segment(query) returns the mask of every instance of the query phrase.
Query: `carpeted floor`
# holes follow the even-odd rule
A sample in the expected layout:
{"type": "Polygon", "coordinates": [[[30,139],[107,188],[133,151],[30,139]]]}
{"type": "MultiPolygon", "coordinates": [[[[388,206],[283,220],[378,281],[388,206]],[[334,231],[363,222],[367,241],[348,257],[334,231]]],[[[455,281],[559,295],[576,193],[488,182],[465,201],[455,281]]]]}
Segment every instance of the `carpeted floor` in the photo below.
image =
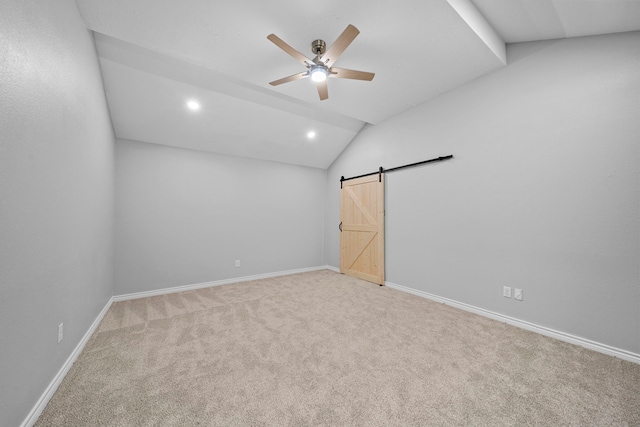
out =
{"type": "Polygon", "coordinates": [[[408,426],[515,426],[538,425],[615,426],[640,425],[640,366],[391,289],[324,270],[300,274],[114,303],[37,422],[36,426],[303,426],[307,425],[408,426]]]}

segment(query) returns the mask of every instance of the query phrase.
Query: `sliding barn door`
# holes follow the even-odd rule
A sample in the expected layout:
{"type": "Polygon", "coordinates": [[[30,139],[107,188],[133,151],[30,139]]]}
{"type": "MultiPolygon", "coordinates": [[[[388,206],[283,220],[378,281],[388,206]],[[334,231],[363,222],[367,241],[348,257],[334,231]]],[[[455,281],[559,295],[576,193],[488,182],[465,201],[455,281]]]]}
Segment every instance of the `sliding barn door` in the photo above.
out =
{"type": "Polygon", "coordinates": [[[341,193],[341,249],[340,268],[342,273],[379,284],[384,284],[384,174],[376,174],[370,176],[343,181],[341,193]]]}

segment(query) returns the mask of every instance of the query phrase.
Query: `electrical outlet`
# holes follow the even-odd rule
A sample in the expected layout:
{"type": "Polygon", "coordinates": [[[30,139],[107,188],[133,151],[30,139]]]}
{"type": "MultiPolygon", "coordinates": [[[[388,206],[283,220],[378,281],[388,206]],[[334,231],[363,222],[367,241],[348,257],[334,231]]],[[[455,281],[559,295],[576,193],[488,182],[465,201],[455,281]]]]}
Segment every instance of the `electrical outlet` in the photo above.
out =
{"type": "Polygon", "coordinates": [[[511,298],[511,287],[505,286],[503,288],[503,296],[509,298],[511,298]]]}
{"type": "Polygon", "coordinates": [[[238,268],[240,267],[240,260],[235,260],[235,267],[238,268]]]}
{"type": "Polygon", "coordinates": [[[58,325],[58,330],[57,343],[59,344],[63,339],[63,323],[62,323],[58,325]]]}
{"type": "Polygon", "coordinates": [[[523,299],[523,293],[522,289],[516,288],[514,288],[514,298],[517,300],[522,301],[523,299]]]}

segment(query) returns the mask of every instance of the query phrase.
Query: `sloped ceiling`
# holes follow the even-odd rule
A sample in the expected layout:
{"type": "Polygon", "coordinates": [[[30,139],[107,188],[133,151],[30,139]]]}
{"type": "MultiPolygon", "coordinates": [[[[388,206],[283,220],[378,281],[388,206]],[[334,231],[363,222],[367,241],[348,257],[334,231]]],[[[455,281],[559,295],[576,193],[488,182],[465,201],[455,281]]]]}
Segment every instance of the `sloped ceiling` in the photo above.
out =
{"type": "MultiPolygon", "coordinates": [[[[554,7],[540,8],[539,3],[555,6],[571,2],[574,11],[589,1],[495,0],[409,0],[397,2],[363,0],[311,2],[307,0],[235,1],[225,0],[75,0],[88,29],[94,31],[108,102],[116,134],[120,138],[321,168],[327,168],[365,124],[375,124],[485,74],[506,66],[505,42],[529,38],[542,39],[549,35],[576,33],[581,21],[587,28],[606,15],[601,7],[591,7],[584,17],[575,18],[566,7],[554,15],[554,7]],[[329,79],[329,100],[320,101],[313,83],[308,78],[272,88],[270,81],[304,71],[304,67],[265,38],[273,32],[307,57],[312,57],[310,45],[314,39],[324,39],[329,47],[349,23],[358,27],[360,34],[336,62],[336,66],[377,73],[372,82],[337,79],[329,79]],[[196,99],[201,105],[199,112],[186,109],[186,101],[196,99]],[[511,16],[521,20],[522,34],[510,23],[511,16]],[[307,132],[315,130],[316,138],[308,139],[307,132]]],[[[622,1],[600,0],[609,5],[609,21],[638,12],[637,1],[623,12],[622,1]]],[[[611,32],[640,28],[639,20],[630,23],[598,26],[598,31],[611,32]]]]}
{"type": "Polygon", "coordinates": [[[640,30],[640,1],[636,0],[473,0],[474,4],[488,20],[505,42],[511,43],[605,34],[640,30]]]}

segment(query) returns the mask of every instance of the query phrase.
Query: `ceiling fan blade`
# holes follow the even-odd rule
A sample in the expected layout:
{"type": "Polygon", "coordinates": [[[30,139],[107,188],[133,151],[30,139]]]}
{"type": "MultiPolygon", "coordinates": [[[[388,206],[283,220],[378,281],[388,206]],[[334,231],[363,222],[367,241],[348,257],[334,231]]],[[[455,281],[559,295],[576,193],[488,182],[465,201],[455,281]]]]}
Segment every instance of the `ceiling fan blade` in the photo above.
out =
{"type": "Polygon", "coordinates": [[[309,76],[308,72],[306,71],[304,72],[298,73],[269,83],[270,85],[275,86],[292,81],[293,81],[305,78],[309,76]]]}
{"type": "Polygon", "coordinates": [[[328,99],[328,91],[327,82],[325,79],[325,81],[317,83],[317,87],[320,99],[320,100],[324,100],[328,99]]]}
{"type": "Polygon", "coordinates": [[[303,54],[296,50],[274,34],[270,34],[267,38],[268,39],[287,53],[295,59],[302,64],[306,66],[313,63],[312,61],[303,55],[303,54]]]}
{"type": "Polygon", "coordinates": [[[346,69],[343,68],[331,67],[329,77],[350,79],[371,81],[374,77],[375,73],[346,69]]]}
{"type": "Polygon", "coordinates": [[[330,48],[327,49],[325,53],[320,60],[325,63],[328,68],[333,64],[352,42],[360,32],[356,27],[352,25],[348,25],[347,27],[333,44],[330,48]]]}

